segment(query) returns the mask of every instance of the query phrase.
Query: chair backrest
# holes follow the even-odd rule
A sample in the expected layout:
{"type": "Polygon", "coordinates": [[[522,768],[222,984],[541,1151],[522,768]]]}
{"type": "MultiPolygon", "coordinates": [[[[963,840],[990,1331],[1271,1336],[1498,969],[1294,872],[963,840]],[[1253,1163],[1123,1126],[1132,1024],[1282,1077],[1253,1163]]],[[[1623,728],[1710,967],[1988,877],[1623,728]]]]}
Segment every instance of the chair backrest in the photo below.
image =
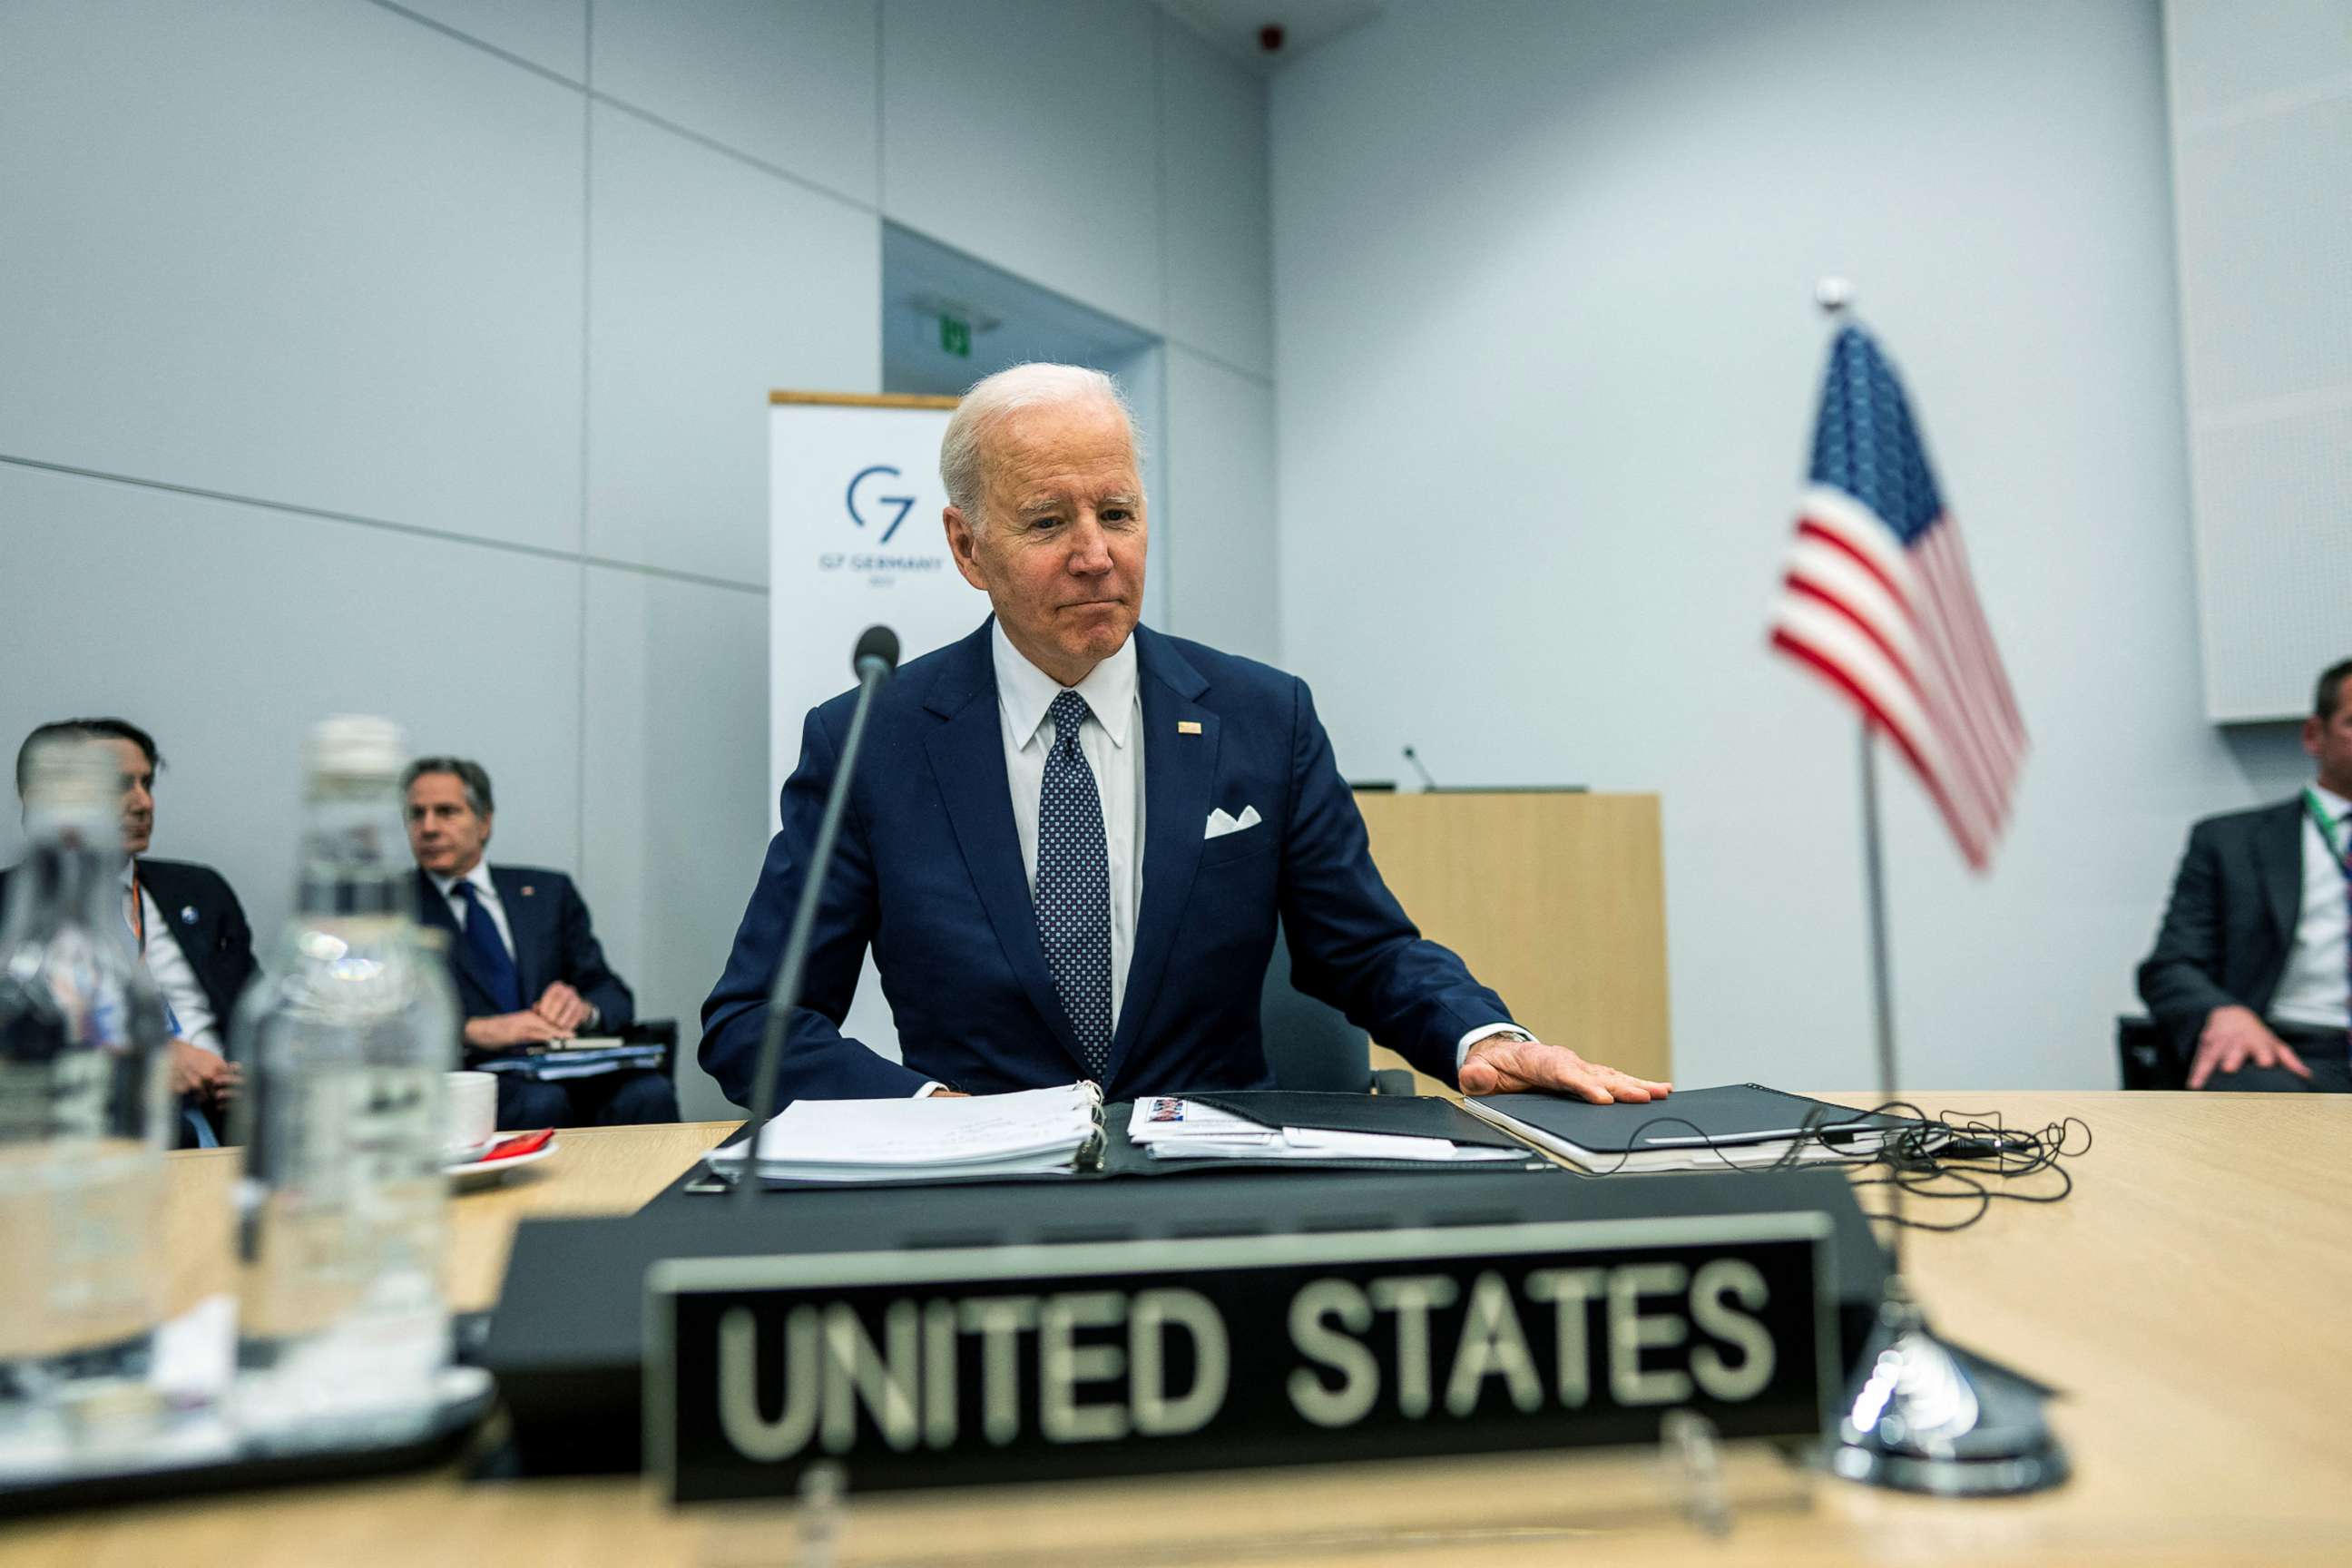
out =
{"type": "Polygon", "coordinates": [[[2163,1090],[2186,1089],[2186,1072],[2165,1031],[2149,1017],[2122,1015],[2116,1022],[2121,1087],[2126,1090],[2163,1090]]]}
{"type": "Polygon", "coordinates": [[[1291,961],[1286,937],[1278,929],[1262,994],[1261,1020],[1266,1055],[1279,1089],[1364,1093],[1372,1087],[1369,1037],[1337,1010],[1297,991],[1291,984],[1291,961]]]}

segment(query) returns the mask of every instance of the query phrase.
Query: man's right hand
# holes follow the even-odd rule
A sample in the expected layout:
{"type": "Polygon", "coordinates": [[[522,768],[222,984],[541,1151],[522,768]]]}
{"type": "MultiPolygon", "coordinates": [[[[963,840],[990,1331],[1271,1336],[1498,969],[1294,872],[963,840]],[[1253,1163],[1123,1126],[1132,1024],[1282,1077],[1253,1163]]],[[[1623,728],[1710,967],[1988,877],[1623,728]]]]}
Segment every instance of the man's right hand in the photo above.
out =
{"type": "Polygon", "coordinates": [[[554,1025],[544,1016],[530,1010],[516,1013],[467,1019],[464,1026],[465,1044],[478,1049],[492,1050],[505,1049],[573,1037],[573,1030],[554,1025]]]}
{"type": "Polygon", "coordinates": [[[223,1104],[234,1091],[239,1077],[238,1070],[222,1058],[184,1039],[175,1038],[170,1042],[172,1092],[175,1098],[196,1095],[208,1104],[223,1104]]]}
{"type": "Polygon", "coordinates": [[[2200,1035],[2187,1085],[2189,1089],[2200,1089],[2213,1075],[2231,1073],[2248,1064],[2266,1068],[2283,1068],[2308,1080],[2313,1075],[2295,1052],[2269,1029],[2251,1008],[2231,1005],[2214,1008],[2208,1016],[2200,1035]]]}

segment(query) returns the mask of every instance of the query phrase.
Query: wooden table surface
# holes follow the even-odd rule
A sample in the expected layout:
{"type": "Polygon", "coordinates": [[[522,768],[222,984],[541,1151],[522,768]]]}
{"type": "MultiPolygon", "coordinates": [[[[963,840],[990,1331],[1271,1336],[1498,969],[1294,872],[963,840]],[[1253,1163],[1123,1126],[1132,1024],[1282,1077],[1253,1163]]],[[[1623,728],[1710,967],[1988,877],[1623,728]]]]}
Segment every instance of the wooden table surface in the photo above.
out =
{"type": "MultiPolygon", "coordinates": [[[[2072,1483],[2039,1498],[1969,1502],[1916,1500],[1773,1472],[1769,1505],[1743,1510],[1730,1542],[1709,1542],[1675,1520],[1640,1458],[1508,1458],[852,1500],[835,1549],[841,1564],[1387,1563],[1468,1568],[1522,1563],[1675,1563],[2319,1564],[2352,1563],[2352,1097],[1972,1092],[1913,1096],[1931,1110],[1996,1113],[2012,1127],[2080,1117],[2096,1138],[2063,1205],[2000,1205],[1970,1231],[1911,1237],[1907,1265],[1922,1299],[1947,1333],[2067,1390],[2053,1417],[2076,1464],[2072,1483]]],[[[0,1560],[16,1568],[148,1568],[222,1563],[262,1568],[488,1562],[727,1567],[796,1561],[793,1512],[784,1506],[670,1511],[631,1479],[467,1485],[453,1468],[388,1480],[72,1514],[0,1526],[0,1560]]],[[[564,1132],[557,1158],[455,1200],[452,1296],[460,1308],[494,1299],[514,1222],[526,1214],[625,1213],[650,1196],[728,1130],[718,1124],[564,1132]]],[[[235,1154],[174,1156],[175,1288],[185,1300],[226,1282],[226,1208],[235,1154]]]]}

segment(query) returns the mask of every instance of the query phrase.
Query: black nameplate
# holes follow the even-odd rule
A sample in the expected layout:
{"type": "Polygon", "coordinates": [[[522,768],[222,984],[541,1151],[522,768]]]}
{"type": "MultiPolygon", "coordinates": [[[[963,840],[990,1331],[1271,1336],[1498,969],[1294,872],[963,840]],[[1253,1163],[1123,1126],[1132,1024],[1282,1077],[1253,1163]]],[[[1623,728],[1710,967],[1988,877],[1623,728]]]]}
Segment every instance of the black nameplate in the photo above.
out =
{"type": "Polygon", "coordinates": [[[645,1464],[677,1502],[789,1493],[809,1463],[840,1461],[855,1491],[1650,1441],[1667,1409],[1698,1410],[1727,1436],[1811,1437],[1822,1432],[1836,1377],[1827,1216],[1802,1213],[761,1258],[665,1260],[648,1275],[645,1464]]]}

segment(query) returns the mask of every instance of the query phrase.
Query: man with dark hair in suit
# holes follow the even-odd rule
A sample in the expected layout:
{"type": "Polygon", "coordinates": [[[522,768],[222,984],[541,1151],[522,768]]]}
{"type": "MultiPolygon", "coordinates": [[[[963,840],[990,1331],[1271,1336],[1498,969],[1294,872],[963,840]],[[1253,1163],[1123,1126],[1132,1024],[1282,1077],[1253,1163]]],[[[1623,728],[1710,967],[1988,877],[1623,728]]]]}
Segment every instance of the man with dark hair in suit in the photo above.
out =
{"type": "MultiPolygon", "coordinates": [[[[154,826],[154,784],[163,760],[149,732],[121,718],[99,717],[56,721],[31,731],[16,755],[16,782],[21,801],[33,752],[40,742],[55,735],[108,743],[120,759],[122,780],[121,820],[125,854],[121,910],[126,931],[163,999],[170,1033],[171,1084],[183,1107],[182,1147],[210,1147],[218,1143],[225,1110],[239,1086],[240,1069],[227,1060],[226,1044],[233,1006],[257,969],[247,921],[234,892],[219,873],[204,865],[147,858],[154,826]]],[[[5,907],[5,872],[0,872],[0,907],[5,907]]]]}
{"type": "Polygon", "coordinates": [[[2352,910],[2352,658],[2322,672],[2301,740],[2316,764],[2316,781],[2293,800],[2200,821],[2191,832],[2154,951],[2137,971],[2139,994],[2189,1065],[2188,1087],[2193,1089],[2352,1092],[2352,934],[2347,934],[2347,910],[2352,910]]]}
{"type": "MultiPolygon", "coordinates": [[[[625,1027],[634,1018],[634,994],[605,961],[583,901],[567,875],[545,868],[488,865],[484,858],[496,809],[489,776],[478,763],[459,757],[427,757],[414,762],[403,775],[421,919],[448,936],[447,962],[465,1019],[464,1049],[467,1065],[531,1045],[625,1027]]],[[[675,1122],[680,1118],[674,1089],[657,1071],[624,1069],[591,1077],[543,1082],[511,1071],[498,1074],[499,1128],[675,1122]]]]}
{"type": "MultiPolygon", "coordinates": [[[[969,637],[909,663],[873,705],[864,752],[823,895],[781,1077],[787,1099],[1009,1091],[1088,1078],[1111,1098],[1270,1086],[1258,1005],[1279,918],[1299,989],[1330,1003],[1423,1069],[1475,1094],[1540,1089],[1639,1104],[1669,1090],[1535,1038],[1450,951],[1420,936],[1371,864],[1367,834],[1303,681],[1278,670],[1139,626],[1146,552],[1145,500],[1133,424],[1110,378],[1076,366],[1030,364],[983,379],[963,398],[942,437],[943,523],[955,566],[994,612],[969,637]],[[904,1061],[890,1062],[840,1029],[870,945],[898,1026],[904,1061]]],[[[812,710],[769,852],[724,973],[703,1007],[702,1062],[738,1103],[748,1103],[777,954],[801,889],[853,703],[845,695],[812,710]]]]}

